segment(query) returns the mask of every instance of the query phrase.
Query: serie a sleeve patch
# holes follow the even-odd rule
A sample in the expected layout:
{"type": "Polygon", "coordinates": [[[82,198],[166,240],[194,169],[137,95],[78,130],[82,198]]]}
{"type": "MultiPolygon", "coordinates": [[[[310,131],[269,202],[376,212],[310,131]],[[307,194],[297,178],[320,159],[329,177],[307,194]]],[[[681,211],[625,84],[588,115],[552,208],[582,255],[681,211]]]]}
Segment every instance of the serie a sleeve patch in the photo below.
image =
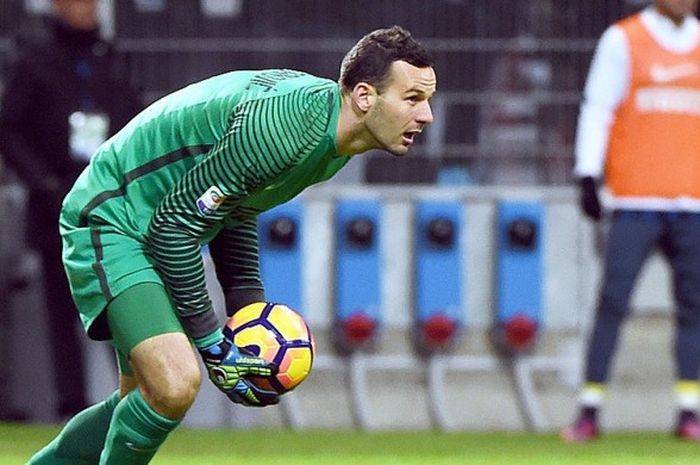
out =
{"type": "Polygon", "coordinates": [[[216,186],[211,186],[197,199],[196,204],[198,210],[201,215],[207,216],[217,210],[224,201],[225,197],[222,191],[216,186]]]}

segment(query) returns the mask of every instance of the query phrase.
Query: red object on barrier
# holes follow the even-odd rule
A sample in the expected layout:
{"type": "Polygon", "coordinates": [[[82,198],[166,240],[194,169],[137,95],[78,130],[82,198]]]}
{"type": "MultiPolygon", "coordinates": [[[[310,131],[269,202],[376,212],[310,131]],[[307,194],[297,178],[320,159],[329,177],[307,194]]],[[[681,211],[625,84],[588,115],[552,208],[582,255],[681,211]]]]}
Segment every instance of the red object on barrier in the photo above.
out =
{"type": "Polygon", "coordinates": [[[345,340],[345,343],[353,347],[358,347],[365,344],[374,337],[376,331],[377,325],[376,321],[371,317],[362,311],[359,311],[354,313],[342,321],[341,324],[342,333],[345,340]]]}
{"type": "Polygon", "coordinates": [[[427,348],[432,349],[440,348],[448,346],[452,341],[456,332],[456,323],[453,319],[442,313],[436,313],[423,321],[420,329],[422,338],[422,342],[427,348]]]}
{"type": "Polygon", "coordinates": [[[537,332],[537,322],[529,316],[522,314],[517,314],[504,323],[505,337],[505,342],[509,347],[518,351],[528,349],[535,343],[537,332]]]}

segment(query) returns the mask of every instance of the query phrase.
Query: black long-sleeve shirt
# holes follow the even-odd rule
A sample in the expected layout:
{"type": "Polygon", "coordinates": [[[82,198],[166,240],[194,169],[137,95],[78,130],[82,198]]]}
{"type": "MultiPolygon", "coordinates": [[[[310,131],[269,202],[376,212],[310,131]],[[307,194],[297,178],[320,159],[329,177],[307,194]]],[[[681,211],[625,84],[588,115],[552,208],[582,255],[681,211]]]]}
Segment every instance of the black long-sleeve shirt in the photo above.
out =
{"type": "Polygon", "coordinates": [[[47,23],[43,34],[36,34],[16,47],[14,60],[9,64],[0,107],[0,156],[30,190],[30,203],[37,213],[30,212],[30,223],[33,219],[38,225],[32,233],[41,236],[43,231],[57,235],[57,219],[60,202],[87,162],[71,158],[69,147],[69,116],[78,110],[106,114],[109,119],[108,135],[114,134],[142,107],[137,92],[124,80],[123,58],[116,55],[110,45],[99,38],[96,30],[90,31],[77,30],[54,18],[47,23]]]}

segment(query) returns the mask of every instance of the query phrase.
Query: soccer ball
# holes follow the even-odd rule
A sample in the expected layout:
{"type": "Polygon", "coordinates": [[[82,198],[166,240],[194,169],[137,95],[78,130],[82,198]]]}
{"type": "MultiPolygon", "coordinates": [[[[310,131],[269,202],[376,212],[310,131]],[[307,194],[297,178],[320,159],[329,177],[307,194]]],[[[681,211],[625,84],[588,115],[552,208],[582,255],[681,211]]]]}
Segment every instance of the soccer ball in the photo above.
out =
{"type": "Polygon", "coordinates": [[[271,389],[282,394],[295,388],[307,377],[311,369],[315,352],[314,341],[308,326],[300,315],[290,308],[281,304],[265,302],[257,302],[248,305],[239,310],[228,320],[224,330],[225,335],[234,345],[255,355],[277,364],[279,371],[275,378],[270,379],[258,378],[251,378],[252,382],[264,389],[271,389]]]}

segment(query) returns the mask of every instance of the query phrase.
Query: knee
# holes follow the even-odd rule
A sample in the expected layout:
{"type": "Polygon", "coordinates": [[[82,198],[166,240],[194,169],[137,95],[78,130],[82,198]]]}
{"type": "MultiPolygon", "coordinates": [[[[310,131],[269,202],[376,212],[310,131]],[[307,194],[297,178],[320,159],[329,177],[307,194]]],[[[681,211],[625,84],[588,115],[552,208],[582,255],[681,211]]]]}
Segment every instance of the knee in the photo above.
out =
{"type": "Polygon", "coordinates": [[[142,342],[131,350],[130,357],[131,363],[138,379],[140,389],[148,403],[158,412],[169,418],[177,419],[183,416],[194,401],[201,382],[201,376],[198,362],[187,337],[182,333],[168,333],[161,335],[155,336],[142,342]]]}
{"type": "Polygon", "coordinates": [[[688,311],[681,308],[676,315],[676,325],[681,328],[694,328],[700,331],[700,314],[696,311],[688,311]]]}
{"type": "Polygon", "coordinates": [[[199,368],[196,364],[184,364],[176,369],[172,370],[150,383],[145,390],[144,395],[150,399],[155,410],[167,417],[175,419],[180,418],[186,413],[194,401],[198,392],[201,382],[201,376],[199,368]]]}
{"type": "Polygon", "coordinates": [[[627,295],[621,295],[617,293],[610,292],[609,290],[604,290],[601,294],[597,309],[597,314],[599,318],[611,318],[619,321],[623,320],[627,316],[629,308],[629,299],[627,295]]]}

